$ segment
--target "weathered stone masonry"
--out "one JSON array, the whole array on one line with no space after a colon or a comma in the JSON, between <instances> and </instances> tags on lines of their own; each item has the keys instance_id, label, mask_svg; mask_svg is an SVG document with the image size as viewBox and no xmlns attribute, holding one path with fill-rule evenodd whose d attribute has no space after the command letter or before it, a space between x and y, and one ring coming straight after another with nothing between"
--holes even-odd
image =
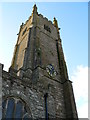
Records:
<instances>
[{"instance_id":1,"label":"weathered stone masonry","mask_svg":"<svg viewBox=\"0 0 90 120\"><path fill-rule=\"evenodd\" d=\"M78 118L77 116L77 112L74 98L72 86L72 82L69 80L67 70L66 63L64 57L59 30L57 21L54 17L54 19L53 23L46 18L44 17L40 14L38 14L36 5L34 5L33 9L32 14L26 22L25 25L23 22L21 26L20 25L20 30L18 34L18 37L13 56L12 63L10 67L8 72L7 72L3 70L2 78L3 78L2 92L3 96L3 101L7 101L6 105L3 105L3 118L6 118L6 116L21 116L24 120L24 116L35 119L44 118L48 119L51 118ZM13 109L14 113L8 113L7 110L9 106L10 102L9 101L15 101L15 103ZM21 113L17 113L17 109L20 104L24 105L18 108L22 111L22 115ZM24 110L25 108L26 112L24 114ZM22 110L20 109L23 108Z\"/></svg>"}]
</instances>

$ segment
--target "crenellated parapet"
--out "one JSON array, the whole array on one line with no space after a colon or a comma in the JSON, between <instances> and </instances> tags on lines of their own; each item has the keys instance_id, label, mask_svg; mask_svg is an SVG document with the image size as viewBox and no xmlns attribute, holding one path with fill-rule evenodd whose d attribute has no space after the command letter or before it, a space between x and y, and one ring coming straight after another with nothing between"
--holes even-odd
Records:
<instances>
[{"instance_id":1,"label":"crenellated parapet","mask_svg":"<svg viewBox=\"0 0 90 120\"><path fill-rule=\"evenodd\" d=\"M48 22L50 24L56 27L59 33L60 28L58 28L58 24L56 19L55 16L53 21L50 20L46 17L41 14L40 15L37 11L37 8L36 3L33 7L32 14L31 15L26 22L21 24L19 33L18 34L20 33L21 29L25 27L28 22L32 19L34 14L38 15L37 16L37 20L39 16L40 18L38 19L42 19L41 18ZM32 22L33 24L33 21Z\"/></svg>"}]
</instances>

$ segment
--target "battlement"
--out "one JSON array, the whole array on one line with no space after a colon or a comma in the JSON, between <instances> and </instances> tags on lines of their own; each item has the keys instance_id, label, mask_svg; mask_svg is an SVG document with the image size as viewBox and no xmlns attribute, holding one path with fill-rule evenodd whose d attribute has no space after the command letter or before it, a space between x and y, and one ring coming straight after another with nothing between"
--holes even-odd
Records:
<instances>
[{"instance_id":1,"label":"battlement","mask_svg":"<svg viewBox=\"0 0 90 120\"><path fill-rule=\"evenodd\" d=\"M54 23L46 17L41 14L40 15L37 11L36 15L37 13L37 17L38 16L47 21L52 25L55 27ZM25 23L22 23L20 27L24 28L24 27L27 23L33 16L34 13L32 13L30 17L27 19Z\"/></svg>"},{"instance_id":2,"label":"battlement","mask_svg":"<svg viewBox=\"0 0 90 120\"><path fill-rule=\"evenodd\" d=\"M39 14L37 15L44 19L48 21L50 24L54 25L52 21L50 20L48 20L48 18L43 16L42 14Z\"/></svg>"}]
</instances>

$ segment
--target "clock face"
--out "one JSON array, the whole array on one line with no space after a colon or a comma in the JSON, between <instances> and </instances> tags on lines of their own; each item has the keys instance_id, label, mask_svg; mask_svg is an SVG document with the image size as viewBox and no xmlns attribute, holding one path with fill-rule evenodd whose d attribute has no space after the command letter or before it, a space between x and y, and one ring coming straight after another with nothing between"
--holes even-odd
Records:
<instances>
[{"instance_id":1,"label":"clock face","mask_svg":"<svg viewBox=\"0 0 90 120\"><path fill-rule=\"evenodd\" d=\"M47 65L46 69L47 73L51 76L56 75L56 70L55 72L54 68L52 64L48 64L50 65Z\"/></svg>"}]
</instances>

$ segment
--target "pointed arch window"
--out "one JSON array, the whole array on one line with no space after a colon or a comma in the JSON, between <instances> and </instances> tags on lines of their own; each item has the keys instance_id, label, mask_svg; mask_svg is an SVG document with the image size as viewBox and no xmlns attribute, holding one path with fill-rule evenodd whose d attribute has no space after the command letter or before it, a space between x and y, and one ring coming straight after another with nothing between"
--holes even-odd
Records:
<instances>
[{"instance_id":1,"label":"pointed arch window","mask_svg":"<svg viewBox=\"0 0 90 120\"><path fill-rule=\"evenodd\" d=\"M9 99L7 104L6 117L7 118L13 117L12 114L13 116L14 107L14 103L15 103L14 99Z\"/></svg>"},{"instance_id":2,"label":"pointed arch window","mask_svg":"<svg viewBox=\"0 0 90 120\"><path fill-rule=\"evenodd\" d=\"M22 120L25 120L26 118L30 118L31 116L29 112L29 110L27 106L21 99L13 98L8 98L4 100L3 99L2 106L2 118L22 118Z\"/></svg>"}]
</instances>

